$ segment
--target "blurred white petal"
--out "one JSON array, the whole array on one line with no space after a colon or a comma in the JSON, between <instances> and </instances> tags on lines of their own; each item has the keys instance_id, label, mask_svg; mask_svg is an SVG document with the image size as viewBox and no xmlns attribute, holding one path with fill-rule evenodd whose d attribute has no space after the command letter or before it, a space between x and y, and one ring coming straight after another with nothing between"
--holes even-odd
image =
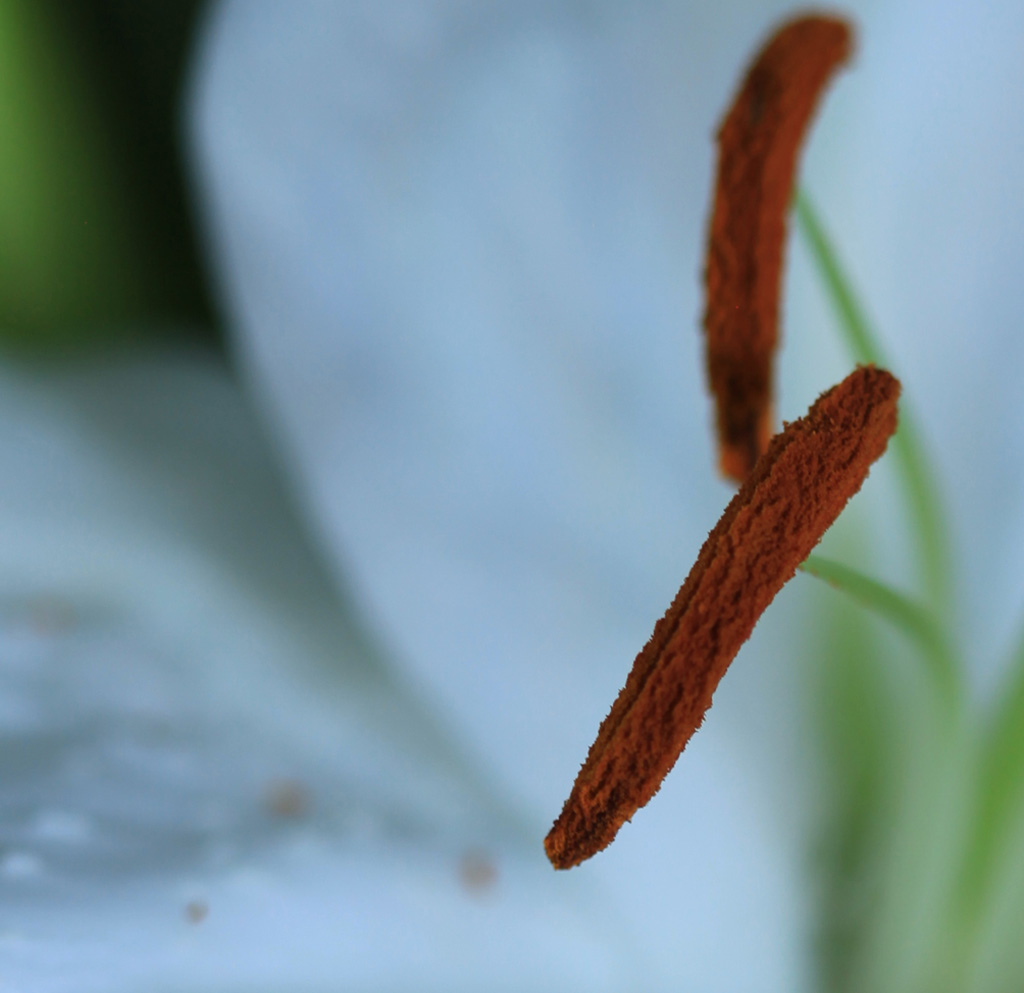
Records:
<instances>
[{"instance_id":1,"label":"blurred white petal","mask_svg":"<svg viewBox=\"0 0 1024 993\"><path fill-rule=\"evenodd\" d=\"M744 50L692 11L656 7L666 32L649 52L651 10L612 4L558 6L423 4L321 6L227 3L216 10L202 48L195 91L195 140L214 246L245 363L295 469L312 518L364 610L404 670L536 825L538 845L636 651L672 596L729 493L712 475L695 325L700 228L710 181L707 133ZM704 989L798 989L807 960L797 831L799 789L783 758L765 778L760 754L795 734L789 650L752 655L777 641L770 622L745 660L747 676L721 689L713 720L648 812L609 851L576 873L603 882L636 931L655 989L691 982ZM697 66L716 66L721 88L705 85Z\"/></svg>"},{"instance_id":2,"label":"blurred white petal","mask_svg":"<svg viewBox=\"0 0 1024 993\"><path fill-rule=\"evenodd\" d=\"M0 987L13 990L320 989L367 985L397 989L620 989L631 960L627 945L582 879L559 887L543 859L428 718L401 692L350 623L303 539L244 403L212 360L160 357L36 373L0 369L0 810Z\"/></svg>"}]
</instances>

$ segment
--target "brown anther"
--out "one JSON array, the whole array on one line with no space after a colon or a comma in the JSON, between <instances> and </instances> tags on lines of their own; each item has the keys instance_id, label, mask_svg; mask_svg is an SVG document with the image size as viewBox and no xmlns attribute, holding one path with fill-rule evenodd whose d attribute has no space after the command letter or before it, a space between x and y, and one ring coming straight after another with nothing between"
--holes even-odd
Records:
<instances>
[{"instance_id":1,"label":"brown anther","mask_svg":"<svg viewBox=\"0 0 1024 993\"><path fill-rule=\"evenodd\" d=\"M862 366L818 399L805 417L787 426L774 439L711 532L682 588L636 659L624 687L601 726L563 810L544 842L547 853L555 868L570 868L609 845L624 822L651 799L709 709L716 686L765 609L863 483L873 462L882 454L897 424L898 380L885 370Z\"/></svg>"},{"instance_id":2,"label":"brown anther","mask_svg":"<svg viewBox=\"0 0 1024 993\"><path fill-rule=\"evenodd\" d=\"M720 468L723 474L742 483L773 435L772 384L787 211L793 190L797 156L807 126L824 89L836 68L846 60L852 47L852 30L846 22L835 17L808 15L789 21L772 36L754 61L718 133L718 169L706 264L707 298L705 316L707 365L711 391L715 396Z\"/></svg>"}]
</instances>

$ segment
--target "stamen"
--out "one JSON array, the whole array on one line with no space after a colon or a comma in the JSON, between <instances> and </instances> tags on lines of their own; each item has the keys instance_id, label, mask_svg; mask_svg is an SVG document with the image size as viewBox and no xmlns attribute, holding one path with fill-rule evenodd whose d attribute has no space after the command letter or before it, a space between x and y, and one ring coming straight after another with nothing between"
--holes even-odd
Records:
<instances>
[{"instance_id":1,"label":"stamen","mask_svg":"<svg viewBox=\"0 0 1024 993\"><path fill-rule=\"evenodd\" d=\"M544 842L547 853L555 868L570 868L609 845L624 822L651 799L709 709L715 688L762 613L860 487L896 428L899 381L886 371L868 366L859 368L817 400L805 417L787 426L774 439L711 532L682 588L636 659L625 686L601 726L563 810Z\"/></svg>"},{"instance_id":2,"label":"stamen","mask_svg":"<svg viewBox=\"0 0 1024 993\"><path fill-rule=\"evenodd\" d=\"M709 383L716 401L721 473L741 483L767 446L773 433L772 385L787 208L792 195L797 155L808 124L823 90L836 68L845 61L852 47L852 31L846 21L814 14L790 21L773 35L748 70L743 85L718 132L719 160L706 266L707 305L704 317Z\"/></svg>"}]
</instances>

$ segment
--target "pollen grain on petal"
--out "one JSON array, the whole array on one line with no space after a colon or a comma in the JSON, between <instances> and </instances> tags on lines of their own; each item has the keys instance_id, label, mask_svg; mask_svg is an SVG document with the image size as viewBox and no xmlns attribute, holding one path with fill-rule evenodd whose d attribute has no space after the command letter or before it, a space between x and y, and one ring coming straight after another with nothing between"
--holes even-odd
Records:
<instances>
[{"instance_id":1,"label":"pollen grain on petal","mask_svg":"<svg viewBox=\"0 0 1024 993\"><path fill-rule=\"evenodd\" d=\"M756 57L718 133L718 167L706 262L706 357L710 389L715 399L720 471L741 483L773 435L772 384L787 211L792 194L798 154L808 125L824 89L836 69L847 59L852 47L852 30L844 20L822 15L805 15L787 22L769 40Z\"/></svg>"},{"instance_id":2,"label":"pollen grain on petal","mask_svg":"<svg viewBox=\"0 0 1024 993\"><path fill-rule=\"evenodd\" d=\"M555 868L571 868L610 844L621 825L652 798L710 707L714 690L760 616L859 488L896 428L899 381L886 371L865 365L816 400L807 415L777 434L710 534L681 589L635 661L625 685L601 726L564 808L544 842L547 853Z\"/></svg>"}]
</instances>

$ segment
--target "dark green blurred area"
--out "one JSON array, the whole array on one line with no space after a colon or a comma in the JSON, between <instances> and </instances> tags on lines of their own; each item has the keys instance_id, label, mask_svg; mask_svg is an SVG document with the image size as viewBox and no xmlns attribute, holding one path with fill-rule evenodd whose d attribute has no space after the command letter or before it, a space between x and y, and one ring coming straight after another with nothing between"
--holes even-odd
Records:
<instances>
[{"instance_id":1,"label":"dark green blurred area","mask_svg":"<svg viewBox=\"0 0 1024 993\"><path fill-rule=\"evenodd\" d=\"M26 351L63 351L170 336L219 341L219 326L204 275L188 194L183 160L182 95L195 33L206 4L200 0L0 0L0 344Z\"/></svg>"}]
</instances>

